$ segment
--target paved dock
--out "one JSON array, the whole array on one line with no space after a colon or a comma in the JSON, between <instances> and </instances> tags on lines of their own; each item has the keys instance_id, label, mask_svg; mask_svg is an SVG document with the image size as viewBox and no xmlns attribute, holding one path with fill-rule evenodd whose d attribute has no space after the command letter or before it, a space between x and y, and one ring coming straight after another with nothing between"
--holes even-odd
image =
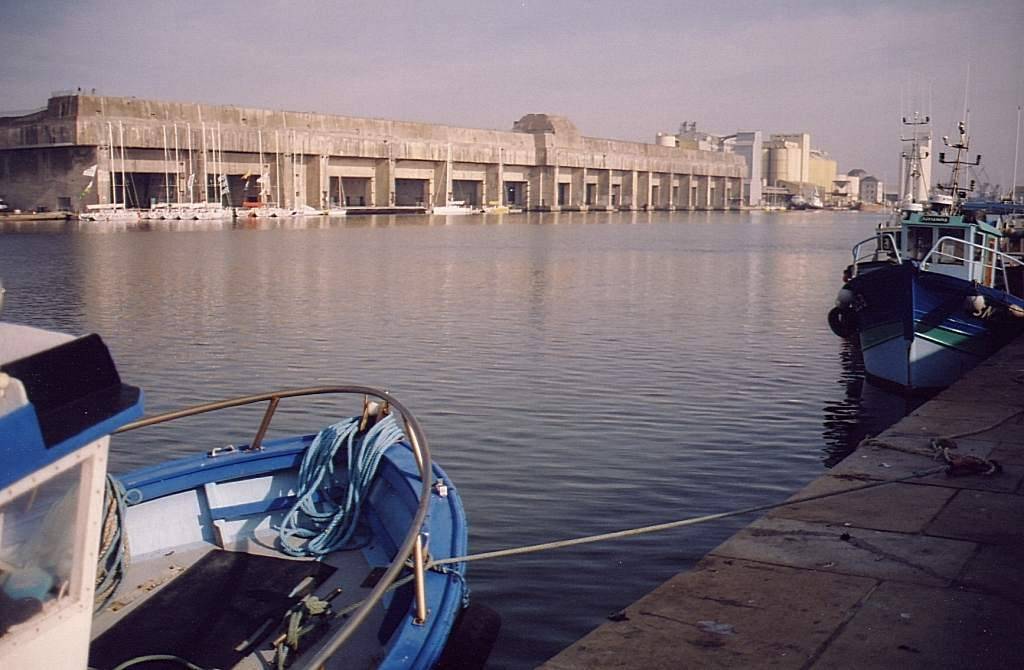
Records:
<instances>
[{"instance_id":1,"label":"paved dock","mask_svg":"<svg viewBox=\"0 0 1024 670\"><path fill-rule=\"evenodd\" d=\"M842 461L792 498L857 487L869 482L902 478L943 465L933 456L932 438L955 435L956 452L997 460L1003 472L952 477L942 473L772 510L709 553L693 570L677 575L541 666L547 670L610 668L1023 668L1024 656L1024 338L1019 338L952 386Z\"/></svg>"}]
</instances>

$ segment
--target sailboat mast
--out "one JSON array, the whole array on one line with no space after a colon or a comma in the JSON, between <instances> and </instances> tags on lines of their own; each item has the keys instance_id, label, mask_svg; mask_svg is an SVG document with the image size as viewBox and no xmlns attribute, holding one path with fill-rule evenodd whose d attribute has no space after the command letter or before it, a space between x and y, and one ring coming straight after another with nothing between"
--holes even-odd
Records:
<instances>
[{"instance_id":1,"label":"sailboat mast","mask_svg":"<svg viewBox=\"0 0 1024 670\"><path fill-rule=\"evenodd\" d=\"M195 176L193 156L193 151L191 125L188 121L186 125L187 137L187 147L189 162L189 171L188 184L189 200L190 204L194 204L194 186Z\"/></svg>"},{"instance_id":2,"label":"sailboat mast","mask_svg":"<svg viewBox=\"0 0 1024 670\"><path fill-rule=\"evenodd\" d=\"M180 186L180 164L179 141L176 122L173 127L174 137L174 149L175 171L175 186L176 204L181 205Z\"/></svg>"},{"instance_id":3,"label":"sailboat mast","mask_svg":"<svg viewBox=\"0 0 1024 670\"><path fill-rule=\"evenodd\" d=\"M114 149L112 131L112 123L108 121L108 169L110 177L111 197L112 204L117 204L116 189L116 184L114 162Z\"/></svg>"},{"instance_id":4,"label":"sailboat mast","mask_svg":"<svg viewBox=\"0 0 1024 670\"><path fill-rule=\"evenodd\" d=\"M122 197L122 201L127 208L126 189L125 153L124 140L123 123L119 121L119 134L120 148L121 170L122 184L121 182Z\"/></svg>"},{"instance_id":5,"label":"sailboat mast","mask_svg":"<svg viewBox=\"0 0 1024 670\"><path fill-rule=\"evenodd\" d=\"M276 169L277 174L276 185L276 201L278 207L282 207L280 185L281 170L280 149L280 141L279 132L275 129Z\"/></svg>"},{"instance_id":6,"label":"sailboat mast","mask_svg":"<svg viewBox=\"0 0 1024 670\"><path fill-rule=\"evenodd\" d=\"M167 136L166 125L162 125L164 159L165 187L165 203L169 204L170 200L169 186L170 186L168 165L169 159L169 154Z\"/></svg>"},{"instance_id":7,"label":"sailboat mast","mask_svg":"<svg viewBox=\"0 0 1024 670\"><path fill-rule=\"evenodd\" d=\"M258 141L259 163L259 169L260 175L258 180L259 188L259 200L261 205L265 207L265 190L266 186L265 181L264 162L264 158L262 142L262 130L258 128Z\"/></svg>"},{"instance_id":8,"label":"sailboat mast","mask_svg":"<svg viewBox=\"0 0 1024 670\"><path fill-rule=\"evenodd\" d=\"M217 125L217 136L216 140L217 150L217 170L218 174L217 179L218 204L224 205L223 172L224 168L223 163L223 152L222 141L221 124L218 120Z\"/></svg>"},{"instance_id":9,"label":"sailboat mast","mask_svg":"<svg viewBox=\"0 0 1024 670\"><path fill-rule=\"evenodd\" d=\"M202 143L203 163L203 179L204 185L203 202L208 203L208 162L207 146L206 145L205 123L201 122Z\"/></svg>"},{"instance_id":10,"label":"sailboat mast","mask_svg":"<svg viewBox=\"0 0 1024 670\"><path fill-rule=\"evenodd\" d=\"M448 143L447 147L446 170L446 200L445 205L451 204L453 197L452 163L452 150L451 143Z\"/></svg>"}]
</instances>

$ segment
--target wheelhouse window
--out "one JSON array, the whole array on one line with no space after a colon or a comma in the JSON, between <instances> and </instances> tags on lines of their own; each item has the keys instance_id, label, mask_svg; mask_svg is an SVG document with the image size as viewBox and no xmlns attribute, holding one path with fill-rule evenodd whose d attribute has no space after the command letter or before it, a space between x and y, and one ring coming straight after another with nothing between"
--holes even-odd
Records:
<instances>
[{"instance_id":1,"label":"wheelhouse window","mask_svg":"<svg viewBox=\"0 0 1024 670\"><path fill-rule=\"evenodd\" d=\"M902 242L902 232L893 232L893 233L881 236L881 247L882 251L887 252L889 256L894 256L897 249L901 248ZM895 241L895 250L893 247L893 241Z\"/></svg>"},{"instance_id":2,"label":"wheelhouse window","mask_svg":"<svg viewBox=\"0 0 1024 670\"><path fill-rule=\"evenodd\" d=\"M62 606L79 591L72 582L74 566L79 562L84 546L76 537L76 521L81 517L79 489L83 476L83 466L79 464L53 478L33 487L0 505L0 638L21 629L17 626Z\"/></svg>"},{"instance_id":3,"label":"wheelhouse window","mask_svg":"<svg viewBox=\"0 0 1024 670\"><path fill-rule=\"evenodd\" d=\"M935 260L938 264L957 265L963 265L967 254L965 245L950 239L945 239L941 241ZM940 238L955 238L955 240L964 240L964 229L956 228L941 228L939 231Z\"/></svg>"},{"instance_id":4,"label":"wheelhouse window","mask_svg":"<svg viewBox=\"0 0 1024 670\"><path fill-rule=\"evenodd\" d=\"M932 227L910 226L907 231L908 252L910 257L915 260L922 260L931 249L934 242L934 236Z\"/></svg>"}]
</instances>

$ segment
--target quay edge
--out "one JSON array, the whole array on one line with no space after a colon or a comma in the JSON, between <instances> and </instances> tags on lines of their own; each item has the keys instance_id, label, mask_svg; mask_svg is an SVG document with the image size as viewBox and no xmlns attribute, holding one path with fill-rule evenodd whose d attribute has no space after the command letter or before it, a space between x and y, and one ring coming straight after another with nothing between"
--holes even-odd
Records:
<instances>
[{"instance_id":1,"label":"quay edge","mask_svg":"<svg viewBox=\"0 0 1024 670\"><path fill-rule=\"evenodd\" d=\"M951 477L943 473L772 510L713 550L693 570L675 576L542 665L545 670L620 668L854 668L1020 668L1020 642L1024 635L1024 467L1024 340L1022 336L892 427L858 449L795 496L804 497L912 475L939 466L931 452L930 439L959 434L957 452L999 461L1002 473Z\"/></svg>"}]
</instances>

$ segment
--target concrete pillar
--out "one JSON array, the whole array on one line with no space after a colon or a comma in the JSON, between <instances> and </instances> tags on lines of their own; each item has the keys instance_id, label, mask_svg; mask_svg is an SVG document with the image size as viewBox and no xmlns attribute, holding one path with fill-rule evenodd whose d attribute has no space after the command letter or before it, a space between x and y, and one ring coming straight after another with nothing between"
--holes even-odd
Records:
<instances>
[{"instance_id":1,"label":"concrete pillar","mask_svg":"<svg viewBox=\"0 0 1024 670\"><path fill-rule=\"evenodd\" d=\"M549 206L550 202L550 196L547 192L552 181L551 177L547 172L547 166L541 165L529 169L528 184L528 196L527 209L537 210Z\"/></svg>"},{"instance_id":2,"label":"concrete pillar","mask_svg":"<svg viewBox=\"0 0 1024 670\"><path fill-rule=\"evenodd\" d=\"M499 149L499 162L495 164L490 164L486 166L485 173L485 178L483 186L482 202L486 205L494 204L499 206L504 204L504 187L503 158L500 154L504 151Z\"/></svg>"},{"instance_id":3,"label":"concrete pillar","mask_svg":"<svg viewBox=\"0 0 1024 670\"><path fill-rule=\"evenodd\" d=\"M611 171L607 169L597 171L598 179L596 202L595 204L606 209L611 209L611 190L610 183Z\"/></svg>"},{"instance_id":4,"label":"concrete pillar","mask_svg":"<svg viewBox=\"0 0 1024 670\"><path fill-rule=\"evenodd\" d=\"M550 181L549 196L547 196L547 201L550 211L560 211L561 207L558 198L560 180L561 172L557 160L552 169L552 177Z\"/></svg>"},{"instance_id":5,"label":"concrete pillar","mask_svg":"<svg viewBox=\"0 0 1024 670\"><path fill-rule=\"evenodd\" d=\"M427 204L428 208L436 206L444 206L447 202L449 195L447 192L447 163L443 161L434 162L433 176L430 183L429 200Z\"/></svg>"},{"instance_id":6,"label":"concrete pillar","mask_svg":"<svg viewBox=\"0 0 1024 670\"><path fill-rule=\"evenodd\" d=\"M102 204L108 204L112 203L111 194L112 175L109 168L98 167L96 173L94 187L97 203ZM98 160L97 165L100 166L105 165L109 166L109 152L104 148L99 151L97 156ZM91 202L87 194L86 202Z\"/></svg>"},{"instance_id":7,"label":"concrete pillar","mask_svg":"<svg viewBox=\"0 0 1024 670\"><path fill-rule=\"evenodd\" d=\"M652 172L648 171L644 171L635 173L637 186L636 209L653 209L653 205L651 201L652 187Z\"/></svg>"},{"instance_id":8,"label":"concrete pillar","mask_svg":"<svg viewBox=\"0 0 1024 670\"><path fill-rule=\"evenodd\" d=\"M710 181L707 176L699 175L695 175L694 178L696 185L696 201L694 204L695 208L704 210L710 208Z\"/></svg>"},{"instance_id":9,"label":"concrete pillar","mask_svg":"<svg viewBox=\"0 0 1024 670\"><path fill-rule=\"evenodd\" d=\"M667 206L670 211L674 211L676 207L675 196L676 178L674 172L668 172L668 182L666 198Z\"/></svg>"},{"instance_id":10,"label":"concrete pillar","mask_svg":"<svg viewBox=\"0 0 1024 670\"><path fill-rule=\"evenodd\" d=\"M680 207L692 212L696 207L697 195L697 181L695 176L691 174L680 177L680 182L682 194Z\"/></svg>"},{"instance_id":11,"label":"concrete pillar","mask_svg":"<svg viewBox=\"0 0 1024 670\"><path fill-rule=\"evenodd\" d=\"M319 158L317 180L319 187L319 209L326 210L330 207L329 188L328 163L329 158L327 154L320 154Z\"/></svg>"},{"instance_id":12,"label":"concrete pillar","mask_svg":"<svg viewBox=\"0 0 1024 670\"><path fill-rule=\"evenodd\" d=\"M635 169L629 171L623 176L622 185L622 201L618 208L630 211L636 211L638 204L638 198L639 178L638 173Z\"/></svg>"},{"instance_id":13,"label":"concrete pillar","mask_svg":"<svg viewBox=\"0 0 1024 670\"><path fill-rule=\"evenodd\" d=\"M582 210L586 209L585 201L586 189L586 168L572 168L571 194L573 207Z\"/></svg>"}]
</instances>

